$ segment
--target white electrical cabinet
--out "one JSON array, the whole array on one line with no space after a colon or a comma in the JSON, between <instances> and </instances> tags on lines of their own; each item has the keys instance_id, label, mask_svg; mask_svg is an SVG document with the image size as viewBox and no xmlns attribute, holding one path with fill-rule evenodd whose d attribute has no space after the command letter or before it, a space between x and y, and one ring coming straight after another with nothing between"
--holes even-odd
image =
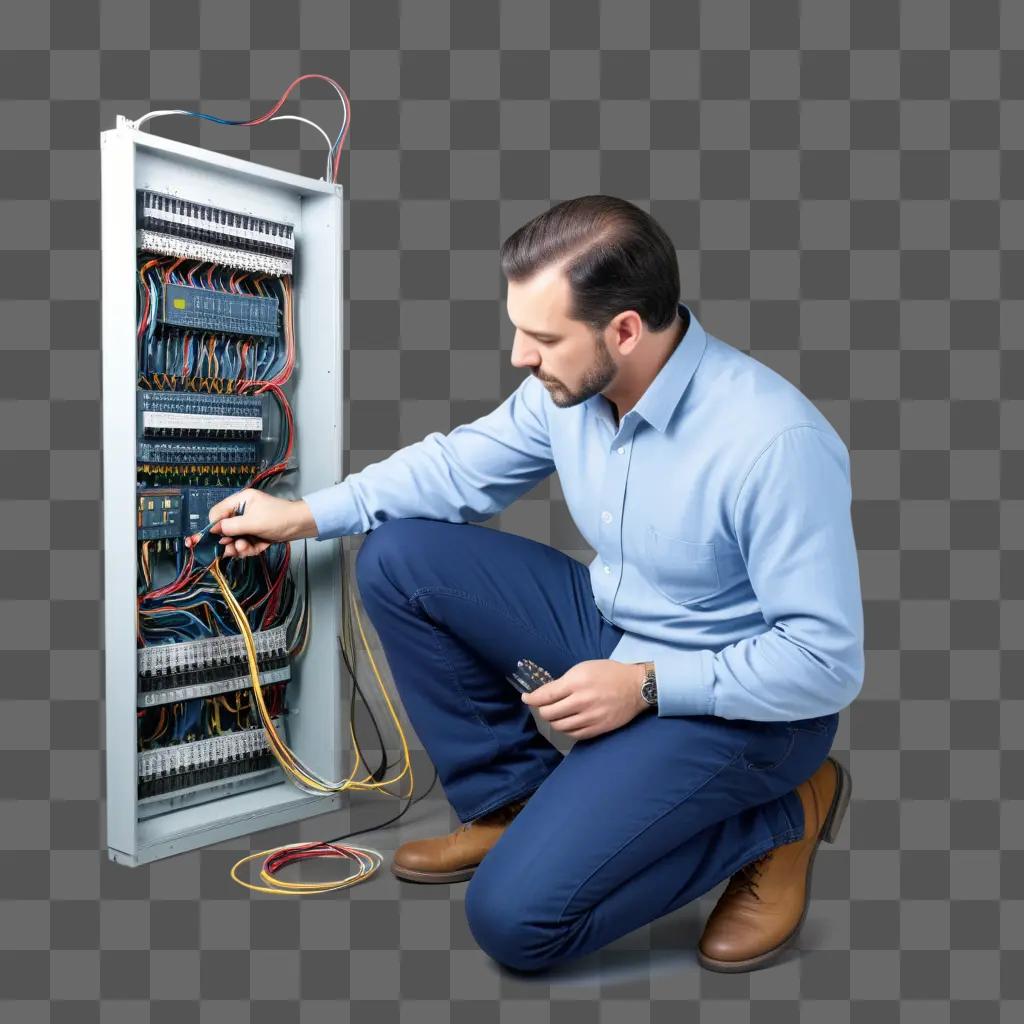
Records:
<instances>
[{"instance_id":1,"label":"white electrical cabinet","mask_svg":"<svg viewBox=\"0 0 1024 1024\"><path fill-rule=\"evenodd\" d=\"M342 187L144 133L121 116L115 128L101 133L104 590L107 846L112 861L133 866L340 808L341 794L312 795L295 786L266 746L265 731L241 710L253 704L252 679L236 622L210 599L185 605L178 593L160 596L188 567L184 536L205 526L212 498L244 487L246 475L287 463L265 486L270 493L293 498L341 480L343 447ZM337 546L313 541L291 543L292 609L309 580L302 649L286 650L293 620L253 629L265 696L274 685L275 727L300 760L323 779L341 779L347 761L339 643L342 587ZM221 561L252 564L251 616L284 616L285 571L261 597L255 557ZM281 370L285 318L290 318L293 364L280 386L285 404L253 383ZM211 558L217 539L209 534L193 555L197 567ZM274 464L290 434L291 456ZM292 428L286 434L285 403L292 410Z\"/></svg>"}]
</instances>

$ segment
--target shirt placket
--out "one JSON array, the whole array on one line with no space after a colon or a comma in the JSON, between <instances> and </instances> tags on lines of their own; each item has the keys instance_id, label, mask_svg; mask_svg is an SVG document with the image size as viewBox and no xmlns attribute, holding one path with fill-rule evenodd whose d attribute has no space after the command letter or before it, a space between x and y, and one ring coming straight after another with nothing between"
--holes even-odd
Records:
<instances>
[{"instance_id":1,"label":"shirt placket","mask_svg":"<svg viewBox=\"0 0 1024 1024\"><path fill-rule=\"evenodd\" d=\"M622 579L622 519L631 453L636 425L636 419L627 415L621 424L610 445L601 492L598 529L599 547L602 557L601 569L609 618L614 615L615 602Z\"/></svg>"}]
</instances>

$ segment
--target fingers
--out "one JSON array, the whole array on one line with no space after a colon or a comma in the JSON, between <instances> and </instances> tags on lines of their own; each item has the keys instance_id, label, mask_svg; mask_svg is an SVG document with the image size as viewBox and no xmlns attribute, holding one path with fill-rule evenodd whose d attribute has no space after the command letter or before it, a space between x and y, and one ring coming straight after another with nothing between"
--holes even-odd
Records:
<instances>
[{"instance_id":1,"label":"fingers","mask_svg":"<svg viewBox=\"0 0 1024 1024\"><path fill-rule=\"evenodd\" d=\"M545 706L565 698L573 692L570 686L558 679L543 684L528 693L524 702L537 707Z\"/></svg>"},{"instance_id":2,"label":"fingers","mask_svg":"<svg viewBox=\"0 0 1024 1024\"><path fill-rule=\"evenodd\" d=\"M580 711L579 702L564 698L551 704L542 706L538 708L538 714L544 719L551 722L567 719L570 716L578 714Z\"/></svg>"},{"instance_id":3,"label":"fingers","mask_svg":"<svg viewBox=\"0 0 1024 1024\"><path fill-rule=\"evenodd\" d=\"M241 536L228 537L221 537L218 543L223 547L223 554L233 557L248 557L261 554L270 547L271 541L254 541ZM185 538L185 547L191 547L201 539L201 534L192 534Z\"/></svg>"},{"instance_id":4,"label":"fingers","mask_svg":"<svg viewBox=\"0 0 1024 1024\"><path fill-rule=\"evenodd\" d=\"M215 533L223 537L237 537L242 535L255 533L252 526L252 517L243 513L233 512L210 527L210 532Z\"/></svg>"},{"instance_id":5,"label":"fingers","mask_svg":"<svg viewBox=\"0 0 1024 1024\"><path fill-rule=\"evenodd\" d=\"M231 495L212 506L208 514L209 526L204 532L220 535L239 529L238 525L232 522L228 531L224 531L224 521L238 517L238 508L243 507L247 498L247 491L243 490ZM185 538L185 546L190 548L200 541L203 533L194 533ZM240 532L245 532L243 527Z\"/></svg>"},{"instance_id":6,"label":"fingers","mask_svg":"<svg viewBox=\"0 0 1024 1024\"><path fill-rule=\"evenodd\" d=\"M588 715L584 714L575 714L559 720L557 723L553 723L553 727L566 734L575 736L578 732L587 728L592 724Z\"/></svg>"},{"instance_id":7,"label":"fingers","mask_svg":"<svg viewBox=\"0 0 1024 1024\"><path fill-rule=\"evenodd\" d=\"M209 514L209 522L208 533L219 535L219 543L223 548L223 554L232 557L250 557L261 554L271 546L272 541L259 539L255 536L251 526L251 518L247 519L244 511L246 506L259 492L244 489L230 495L211 507ZM186 546L191 547L201 539L203 533L196 533L187 537L185 541Z\"/></svg>"},{"instance_id":8,"label":"fingers","mask_svg":"<svg viewBox=\"0 0 1024 1024\"><path fill-rule=\"evenodd\" d=\"M254 542L241 536L231 538L222 538L219 543L224 547L224 554L233 557L251 557L261 554L269 548L271 542L263 541Z\"/></svg>"}]
</instances>

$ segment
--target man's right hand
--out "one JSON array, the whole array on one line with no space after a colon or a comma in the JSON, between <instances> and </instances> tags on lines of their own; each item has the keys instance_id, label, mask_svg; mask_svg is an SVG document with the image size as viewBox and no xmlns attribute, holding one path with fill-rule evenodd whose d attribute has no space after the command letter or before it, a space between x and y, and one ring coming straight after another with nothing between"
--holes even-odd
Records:
<instances>
[{"instance_id":1,"label":"man's right hand","mask_svg":"<svg viewBox=\"0 0 1024 1024\"><path fill-rule=\"evenodd\" d=\"M273 543L315 537L319 534L309 506L302 499L290 500L277 497L260 490L251 488L239 491L213 506L209 511L210 533L219 535L226 555L246 557L260 554ZM199 535L195 533L185 541L188 546L195 542ZM244 513L238 514L235 510L244 503Z\"/></svg>"}]
</instances>

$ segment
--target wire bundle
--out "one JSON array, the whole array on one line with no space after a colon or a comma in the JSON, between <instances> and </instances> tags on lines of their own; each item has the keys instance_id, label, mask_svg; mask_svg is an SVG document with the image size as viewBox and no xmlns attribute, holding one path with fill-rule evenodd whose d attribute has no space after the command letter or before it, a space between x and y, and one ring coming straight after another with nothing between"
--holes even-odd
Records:
<instances>
[{"instance_id":1,"label":"wire bundle","mask_svg":"<svg viewBox=\"0 0 1024 1024\"><path fill-rule=\"evenodd\" d=\"M173 390L186 390L185 381L214 379L233 383L235 391L242 382L283 385L289 380L295 363L294 308L292 278L225 269L216 264L170 256L139 255L137 290L139 315L137 322L137 355L141 387L164 387ZM282 312L283 344L281 338L215 332L160 324L156 311L162 307L165 287L170 284L207 288L212 291L248 296L277 298Z\"/></svg>"},{"instance_id":2,"label":"wire bundle","mask_svg":"<svg viewBox=\"0 0 1024 1024\"><path fill-rule=\"evenodd\" d=\"M208 568L196 564L195 547L185 547L184 540L140 541L139 566L140 585L137 596L138 618L137 638L140 646L163 643L174 643L238 634L238 630L224 617L225 603L215 583L204 578ZM252 631L267 630L287 623L294 615L299 623L300 643L305 646L307 596L299 595L289 572L291 557L291 545L273 545L256 558L232 561L227 568L232 587L240 595L237 600ZM178 569L176 577L166 585L153 589L150 547L157 544L173 551Z\"/></svg>"},{"instance_id":3,"label":"wire bundle","mask_svg":"<svg viewBox=\"0 0 1024 1024\"><path fill-rule=\"evenodd\" d=\"M269 393L279 409L281 428L277 446L265 468L243 481L236 480L230 466L210 466L207 472L230 486L257 487L286 470L294 448L294 417L284 387L290 379L296 363L293 286L291 278L228 270L181 257L139 257L137 339L141 386L148 389L180 391L191 390L254 395ZM199 286L235 294L278 297L282 316L282 337L258 338L251 336L230 336L180 329L157 331L157 314L167 284ZM183 476L194 479L195 473L177 468L161 471L158 467L146 466L143 479L160 478L171 483Z\"/></svg>"},{"instance_id":4,"label":"wire bundle","mask_svg":"<svg viewBox=\"0 0 1024 1024\"><path fill-rule=\"evenodd\" d=\"M292 844L258 852L241 859L231 868L231 876L238 883L253 890L275 894L320 893L346 887L372 874L379 868L382 859L379 852L327 843ZM335 793L351 789L381 790L409 775L410 795L414 788L413 770L405 735L372 655L350 587L348 591L363 644L400 737L405 767L396 777L385 781L369 782L370 775L357 782L354 777L362 757L350 717L349 727L357 759L347 779L335 782L323 779L302 762L280 737L270 719L263 695L253 638L241 606L235 601L221 567L221 557L218 553L210 567L244 636L254 692L263 720L272 753L299 789L312 794ZM357 874L336 882L288 883L273 876L284 867L299 860L335 856L355 860L359 866ZM267 886L257 886L242 880L236 872L242 864L268 854L260 873ZM343 639L348 631L347 623L343 622ZM347 651L345 664L351 664Z\"/></svg>"},{"instance_id":5,"label":"wire bundle","mask_svg":"<svg viewBox=\"0 0 1024 1024\"><path fill-rule=\"evenodd\" d=\"M269 725L267 710L259 681L259 670L252 630L242 606L233 593L223 571L221 557L219 553L209 566L237 623L244 640L256 699L268 731L271 748L281 765L294 779L298 788L313 795L338 792L351 788L360 788L360 783L352 784L351 778L336 782L325 779L304 763L296 755ZM393 706L385 691L385 698L393 714ZM402 732L403 749L408 756L408 749Z\"/></svg>"},{"instance_id":6,"label":"wire bundle","mask_svg":"<svg viewBox=\"0 0 1024 1024\"><path fill-rule=\"evenodd\" d=\"M317 130L328 144L328 151L325 180L336 183L340 164L341 151L351 123L351 106L346 92L333 78L317 73L309 73L300 76L292 82L278 101L268 112L255 119L249 120L230 120L207 114L181 109L167 110L150 112L134 122L136 128L140 128L149 119L161 116L174 115L181 115L199 118L221 124L239 126L254 126L275 120L293 120L309 125ZM342 102L343 111L341 127L335 142L331 144L330 139L320 126L304 118L294 115L277 115L277 111L281 108L288 96L299 82L312 78L324 80L334 88Z\"/></svg>"},{"instance_id":7,"label":"wire bundle","mask_svg":"<svg viewBox=\"0 0 1024 1024\"><path fill-rule=\"evenodd\" d=\"M184 743L261 727L259 712L246 691L236 690L229 693L158 705L138 712L140 722L139 751L150 749L150 745L162 741L161 745ZM287 712L284 701L287 680L265 686L270 717L274 719Z\"/></svg>"}]
</instances>

